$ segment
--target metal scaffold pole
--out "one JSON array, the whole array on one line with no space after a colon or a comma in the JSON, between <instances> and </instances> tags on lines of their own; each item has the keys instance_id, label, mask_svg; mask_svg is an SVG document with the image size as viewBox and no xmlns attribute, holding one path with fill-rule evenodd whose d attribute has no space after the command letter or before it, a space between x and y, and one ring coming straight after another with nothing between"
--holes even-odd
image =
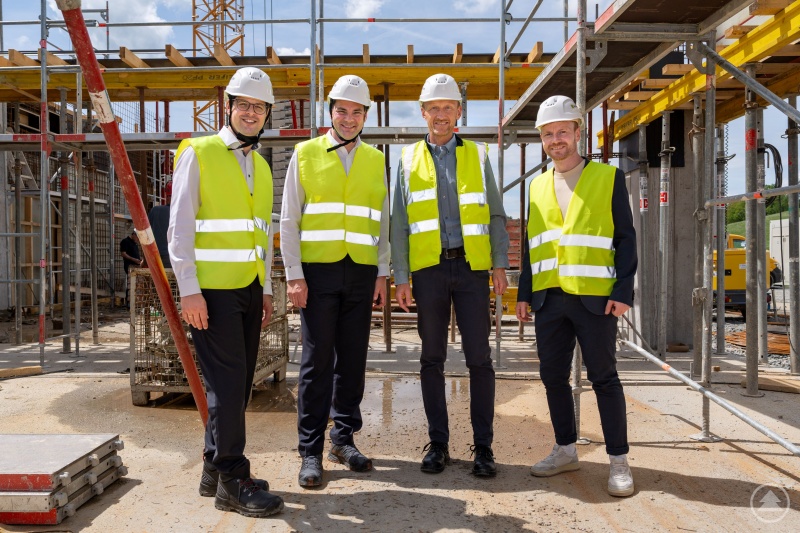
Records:
<instances>
[{"instance_id":1,"label":"metal scaffold pole","mask_svg":"<svg viewBox=\"0 0 800 533\"><path fill-rule=\"evenodd\" d=\"M694 238L695 249L694 274L694 288L692 296L693 320L693 347L692 378L696 378L700 373L700 369L702 362L703 316L703 303L701 298L703 283L704 261L703 247L704 243L703 237L705 228L704 217L706 212L704 206L706 192L704 188L704 137L700 134L705 131L701 94L694 94L693 99L693 124L690 132L691 136L694 178L694 197L695 201L694 220L695 233Z\"/></svg>"},{"instance_id":2,"label":"metal scaffold pole","mask_svg":"<svg viewBox=\"0 0 800 533\"><path fill-rule=\"evenodd\" d=\"M504 114L506 55L505 28L508 17L506 0L501 0L500 31L500 42L499 46L500 54L498 80L499 78L498 111L498 161L497 184L499 191L503 191L504 175L504 137L503 124ZM502 361L502 296L495 292L495 359L497 368L503 368Z\"/></svg>"},{"instance_id":3,"label":"metal scaffold pole","mask_svg":"<svg viewBox=\"0 0 800 533\"><path fill-rule=\"evenodd\" d=\"M757 224L756 234L757 240L757 262L756 266L758 286L758 303L757 307L758 327L758 351L760 362L766 364L768 356L767 335L767 279L768 273L767 269L766 232L766 198L756 200L757 212L756 220ZM763 117L763 107L759 107L756 112L757 122L757 149L756 153L757 165L757 190L765 189L766 178Z\"/></svg>"},{"instance_id":4,"label":"metal scaffold pole","mask_svg":"<svg viewBox=\"0 0 800 533\"><path fill-rule=\"evenodd\" d=\"M716 336L717 354L725 354L725 250L727 246L726 231L726 209L724 205L718 205L715 210L716 214L716 227L717 239L716 243L717 259L716 279L717 285L716 293L717 303L717 332ZM721 197L725 195L725 169L727 162L725 151L725 130L724 126L718 126L716 138L717 145L716 160L716 175L717 181L716 196Z\"/></svg>"},{"instance_id":5,"label":"metal scaffold pole","mask_svg":"<svg viewBox=\"0 0 800 533\"><path fill-rule=\"evenodd\" d=\"M15 233L22 233L22 182L20 152L15 150ZM24 302L23 295L24 286L19 282L15 286L15 300L16 304L15 315L15 343L18 345L22 343L22 311ZM23 279L22 270L22 236L17 236L14 241L15 251L15 278L19 280ZM19 133L20 118L19 109L19 103L14 104L14 132ZM31 238L29 246L33 247L33 241Z\"/></svg>"},{"instance_id":6,"label":"metal scaffold pole","mask_svg":"<svg viewBox=\"0 0 800 533\"><path fill-rule=\"evenodd\" d=\"M800 251L800 225L798 221L798 194L788 194L789 210L789 256L790 330L789 334L790 346L790 372L794 375L800 374L800 352L798 351L800 338L800 265L799 261ZM790 186L798 184L798 123L789 116L786 134L788 147L788 182ZM797 96L790 96L789 105L795 109L797 105Z\"/></svg>"},{"instance_id":7,"label":"metal scaffold pole","mask_svg":"<svg viewBox=\"0 0 800 533\"><path fill-rule=\"evenodd\" d=\"M116 162L121 186L149 268L163 309L200 416L205 425L208 417L208 408L204 391L172 293L155 241L126 151L118 125L109 100L105 85L80 8L81 4L80 0L57 0L58 7L62 12L85 79L88 90L112 159Z\"/></svg>"},{"instance_id":8,"label":"metal scaffold pole","mask_svg":"<svg viewBox=\"0 0 800 533\"><path fill-rule=\"evenodd\" d=\"M662 113L662 134L661 151L659 155L661 159L660 170L659 226L659 290L658 335L657 344L661 359L666 361L667 347L667 327L669 266L669 198L671 159L671 155L674 150L670 145L670 110Z\"/></svg>"},{"instance_id":9,"label":"metal scaffold pole","mask_svg":"<svg viewBox=\"0 0 800 533\"><path fill-rule=\"evenodd\" d=\"M758 325L757 300L758 296L757 263L758 250L757 245L757 207L755 202L749 200L745 205L746 231L746 365L746 382L747 386L745 396L763 396L758 390ZM756 94L749 87L746 91L745 108L745 188L748 193L757 190L757 111ZM756 68L752 65L747 65L747 75L754 76Z\"/></svg>"},{"instance_id":10,"label":"metal scaffold pole","mask_svg":"<svg viewBox=\"0 0 800 533\"><path fill-rule=\"evenodd\" d=\"M310 122L310 139L317 136L316 114L317 108L316 109L317 97L316 93L317 89L317 60L316 56L317 36L317 22L316 8L317 0L311 0L310 27L310 71L309 102L310 108L309 112Z\"/></svg>"},{"instance_id":11,"label":"metal scaffold pole","mask_svg":"<svg viewBox=\"0 0 800 533\"><path fill-rule=\"evenodd\" d=\"M71 340L69 335L71 330L70 297L70 265L69 228L69 154L62 150L59 154L61 203L60 207L61 215L61 244L60 249L61 253L62 315L62 353L71 353ZM60 108L60 133L67 134L67 111L66 88L60 90L61 95ZM57 287L53 287L54 292Z\"/></svg>"},{"instance_id":12,"label":"metal scaffold pole","mask_svg":"<svg viewBox=\"0 0 800 533\"><path fill-rule=\"evenodd\" d=\"M640 239L641 251L639 255L639 267L638 271L639 285L639 292L645 297L639 298L640 320L643 336L648 342L652 342L651 335L652 314L654 300L646 296L650 289L649 253L648 222L647 224L649 205L648 178L649 166L646 141L646 125L639 125L638 140L639 189L640 227Z\"/></svg>"},{"instance_id":13,"label":"metal scaffold pole","mask_svg":"<svg viewBox=\"0 0 800 533\"><path fill-rule=\"evenodd\" d=\"M582 115L583 121L578 150L583 157L587 152L587 139L586 128L587 122L586 95L586 34L587 30L586 23L587 0L578 0L577 9L577 58L576 81L576 103ZM582 386L582 353L580 347L576 342L572 363L571 384L573 396L576 430L579 444L589 444L589 440L581 436L580 413Z\"/></svg>"},{"instance_id":14,"label":"metal scaffold pole","mask_svg":"<svg viewBox=\"0 0 800 533\"><path fill-rule=\"evenodd\" d=\"M83 201L83 169L82 152L75 151L76 191L75 218L76 237L74 265L75 263L75 301L74 305L75 327L75 350L76 356L80 356L81 313L82 281L82 249ZM83 129L82 108L82 75L79 71L76 75L76 96L74 133L81 133Z\"/></svg>"},{"instance_id":15,"label":"metal scaffold pole","mask_svg":"<svg viewBox=\"0 0 800 533\"><path fill-rule=\"evenodd\" d=\"M47 0L41 0L41 37L39 53L41 82L40 115L40 247L39 272L39 318L38 316L40 366L44 367L44 354L46 333L45 312L47 284L46 280L47 254L47 226L49 202L49 152L50 148L48 140L49 124L49 117L47 97L47 23Z\"/></svg>"}]
</instances>

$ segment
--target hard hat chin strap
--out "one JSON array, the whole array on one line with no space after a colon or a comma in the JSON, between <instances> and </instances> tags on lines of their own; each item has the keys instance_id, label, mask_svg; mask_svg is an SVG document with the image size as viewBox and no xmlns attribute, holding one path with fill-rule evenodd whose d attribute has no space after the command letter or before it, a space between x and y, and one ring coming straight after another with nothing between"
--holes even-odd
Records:
<instances>
[{"instance_id":1,"label":"hard hat chin strap","mask_svg":"<svg viewBox=\"0 0 800 533\"><path fill-rule=\"evenodd\" d=\"M352 138L334 146L327 149L327 153L338 149L356 141L363 130L362 129ZM345 139L338 131L334 126L333 128L336 134L339 139Z\"/></svg>"}]
</instances>

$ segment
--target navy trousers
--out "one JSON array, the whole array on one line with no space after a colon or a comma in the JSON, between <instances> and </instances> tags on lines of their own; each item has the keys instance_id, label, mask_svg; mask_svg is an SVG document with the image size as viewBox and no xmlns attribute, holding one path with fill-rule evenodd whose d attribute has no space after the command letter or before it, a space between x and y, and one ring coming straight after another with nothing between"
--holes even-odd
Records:
<instances>
[{"instance_id":1,"label":"navy trousers","mask_svg":"<svg viewBox=\"0 0 800 533\"><path fill-rule=\"evenodd\" d=\"M245 413L253 382L257 358L263 307L263 289L257 277L249 286L233 290L201 289L209 311L208 329L202 330L191 327L192 337L205 383L209 414L205 435L204 457L215 465L224 479L250 477L250 464L244 453L246 440Z\"/></svg>"},{"instance_id":2,"label":"navy trousers","mask_svg":"<svg viewBox=\"0 0 800 533\"><path fill-rule=\"evenodd\" d=\"M377 266L357 264L347 255L343 260L333 263L303 263L303 270L308 289L307 305L301 312L303 348L299 373L298 412L298 451L302 457L322 454L325 442L325 431L329 415L335 423L329 435L334 444L354 444L353 435L363 427L360 406L364 393L366 364L371 322L372 302L377 274Z\"/></svg>"},{"instance_id":3,"label":"navy trousers","mask_svg":"<svg viewBox=\"0 0 800 533\"><path fill-rule=\"evenodd\" d=\"M489 343L490 320L489 315L489 292L488 271L472 271L464 257L452 259L442 259L438 265L425 268L413 273L412 292L417 305L418 321L418 330L422 343L420 376L423 402L428 422L428 433L431 441L449 443L449 426L446 399L444 369L447 353L447 336L450 319L451 301L454 308L470 378L470 413L473 432L474 444L491 446L492 442L495 393L495 376Z\"/></svg>"},{"instance_id":4,"label":"navy trousers","mask_svg":"<svg viewBox=\"0 0 800 533\"><path fill-rule=\"evenodd\" d=\"M545 387L550 414L557 444L568 445L577 441L574 404L570 382L571 366L576 340L580 345L588 376L596 396L607 453L611 455L628 454L628 449L625 396L616 370L615 345L617 323L618 319L612 315L597 315L590 312L581 301L580 296L565 293L560 289L548 289L544 304L535 314L535 326L537 349L540 362L540 374Z\"/></svg>"}]
</instances>

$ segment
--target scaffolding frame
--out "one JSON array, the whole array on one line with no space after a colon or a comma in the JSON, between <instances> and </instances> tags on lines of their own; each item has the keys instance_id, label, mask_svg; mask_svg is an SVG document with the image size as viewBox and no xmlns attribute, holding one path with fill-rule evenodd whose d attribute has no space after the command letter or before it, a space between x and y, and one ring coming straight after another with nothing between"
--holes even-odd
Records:
<instances>
[{"instance_id":1,"label":"scaffolding frame","mask_svg":"<svg viewBox=\"0 0 800 533\"><path fill-rule=\"evenodd\" d=\"M524 187L526 178L545 165L546 161L504 187L503 155L508 134L512 143L527 144L538 142L538 134L527 125L514 125L513 118L553 73L564 67L569 43L575 38L577 58L576 79L577 100L584 114L603 103L633 80L638 73L681 43L685 43L695 70L663 90L653 99L633 109L625 119L605 127L599 136L602 144L636 130L644 136L643 125L682 106L686 102L673 97L678 94L692 95L702 93L705 97L704 109L695 101L704 121L703 149L706 155L714 153L715 143L721 144L721 135L715 135L720 123L736 117L736 101L716 106L715 90L720 79L732 76L749 88L748 111L758 105L757 96L777 107L789 117L787 133L791 161L789 187L767 191L748 188L747 194L733 197L718 197L721 186L714 187L714 165L724 168L725 154L717 150L717 158L704 157L703 180L696 179L696 187L703 183L704 211L698 215L696 234L702 237L703 257L702 286L695 287L696 299L702 310L701 384L706 388L710 382L712 281L711 269L712 223L717 207L734 200L758 200L776 194L789 194L793 206L797 204L797 124L796 97L787 105L774 93L786 92L789 82L781 78L762 85L754 79L754 70L744 74L728 59L753 63L757 54L767 53L763 47L748 55L745 51L747 35L719 55L713 48L715 42L714 27L740 10L746 2L734 0L702 26L665 25L644 27L615 22L616 16L637 0L616 0L606 13L589 26L586 21L586 0L578 0L577 32L548 64L508 113L504 111L506 77L509 70L519 66L507 62L510 49L498 59L499 115L497 131L491 133L485 128L460 128L459 133L469 136L482 134L498 142L498 186L505 193L515 186ZM40 134L0 135L0 145L37 146L41 154L42 184L46 183L47 155L51 149L97 151L99 142L92 139L93 134L67 135L49 133L47 95L48 71L68 71L70 67L50 66L46 37L49 22L41 16L41 46L38 51L41 77ZM663 43L617 77L616 83L587 100L585 79L603 58L605 43L636 38ZM316 1L312 0L309 19L247 21L251 23L307 23L310 28L310 47L308 100L316 106L324 94L324 71L332 67L325 63L323 45L324 23L355 22L360 20L323 17L324 1L319 0L319 17ZM316 109L311 109L309 129L265 131L264 142L272 146L285 146L323 133L324 114L320 108L318 127ZM44 303L46 299L46 225L49 187L41 186L41 198L40 333L40 359L43 365L44 333ZM365 137L383 144L401 144L420 137L423 132L408 128L389 128L388 123L390 92L385 84L383 99L387 126L365 132ZM500 51L506 50L505 27L513 0L502 0L499 18L471 19L367 19L360 22L498 22L500 30ZM791 28L799 28L800 2L793 2L754 32L759 35L751 39L760 43L777 25L786 24ZM166 148L174 146L187 134L131 134L129 149ZM747 335L748 393L757 393L757 334ZM797 245L790 252L790 279L799 280ZM708 397L704 396L702 437L710 438ZM580 359L576 356L577 371L573 377L576 407L579 413ZM790 239L797 241L798 215L796 207L790 214ZM800 371L797 348L792 342L790 359L793 375ZM800 284L792 283L792 310L800 303ZM748 284L748 301L755 302L759 297L758 284ZM756 246L748 247L748 271L757 263ZM370 64L336 64L341 68L370 69ZM566 38L567 16L535 20L564 23ZM755 332L756 319L748 312L748 332ZM750 117L748 124L748 139L758 129ZM668 151L662 169L662 176L669 178ZM758 171L758 165L748 164L748 180ZM583 134L582 150L586 152L590 131ZM640 215L647 211L647 197L642 197ZM648 321L661 327L666 318L663 314L659 319ZM791 320L792 333L800 332L797 320ZM647 175L640 148L640 172ZM441 63L424 66L447 68L453 64ZM499 333L496 338L499 364L501 347ZM198 66L194 69L221 70L225 68ZM263 68L281 68L279 60ZM666 241L662 237L660 247L667 254ZM533 8L529 20L533 18L540 2ZM42 13L46 11L46 1L42 0ZM164 23L174 25L185 24L181 21ZM107 23L106 27L124 25Z\"/></svg>"}]
</instances>

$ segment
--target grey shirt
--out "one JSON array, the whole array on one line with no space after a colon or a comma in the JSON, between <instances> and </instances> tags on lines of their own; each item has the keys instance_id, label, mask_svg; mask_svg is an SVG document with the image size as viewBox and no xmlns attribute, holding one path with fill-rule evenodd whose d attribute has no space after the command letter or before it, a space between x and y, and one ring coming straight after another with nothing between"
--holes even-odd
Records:
<instances>
[{"instance_id":1,"label":"grey shirt","mask_svg":"<svg viewBox=\"0 0 800 533\"><path fill-rule=\"evenodd\" d=\"M443 147L428 144L426 136L426 144L432 155L437 174L437 195L440 223L440 235L443 250L463 246L457 190L455 149L461 141L455 134ZM406 196L403 164L402 157L399 163L393 202L391 245L395 284L409 283L409 229L406 205ZM485 168L487 200L490 211L489 233L493 266L497 268L508 268L508 254L509 240L506 228L506 217L488 156L485 161Z\"/></svg>"},{"instance_id":2,"label":"grey shirt","mask_svg":"<svg viewBox=\"0 0 800 533\"><path fill-rule=\"evenodd\" d=\"M173 178L173 191L167 235L169 254L181 297L201 293L195 262L195 238L196 216L201 204L200 197L200 167L194 150L190 145L181 154L176 163ZM237 179L239 175L243 175L252 195L254 166L253 159L253 150L259 149L257 144L245 155L242 149L232 151L241 169L241 174L232 171L230 179ZM241 143L227 126L218 133L228 147L236 147ZM270 220L270 231L269 248L265 265L265 280L271 280L272 237L272 225ZM263 294L272 295L272 287L270 282L264 282Z\"/></svg>"},{"instance_id":3,"label":"grey shirt","mask_svg":"<svg viewBox=\"0 0 800 533\"><path fill-rule=\"evenodd\" d=\"M300 249L300 224L305 204L305 192L300 182L297 160L297 151L292 154L286 173L282 202L280 232L280 244L287 280L303 279L302 261ZM387 192L381 212L381 225L378 246L378 276L388 276L390 252L389 245L389 201ZM336 152L344 168L345 174L349 174L357 151L363 142L358 138L354 143L354 148L349 153L345 147L338 148ZM331 129L327 134L332 147L340 143L333 138Z\"/></svg>"}]
</instances>

